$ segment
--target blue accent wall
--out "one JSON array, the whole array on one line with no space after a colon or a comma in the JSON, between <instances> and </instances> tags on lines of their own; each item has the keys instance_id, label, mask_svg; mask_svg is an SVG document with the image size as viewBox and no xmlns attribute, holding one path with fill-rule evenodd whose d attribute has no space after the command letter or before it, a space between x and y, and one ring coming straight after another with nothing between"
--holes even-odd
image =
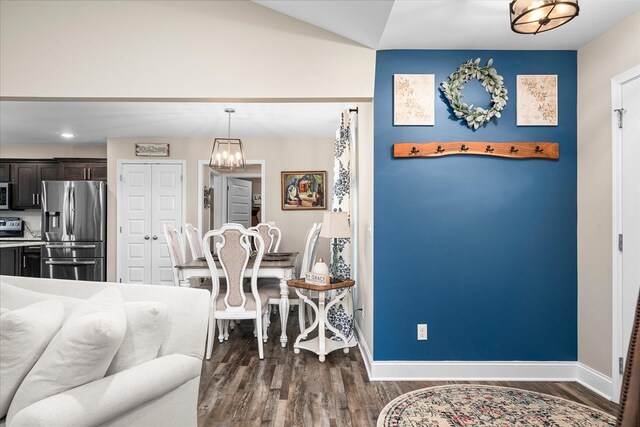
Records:
<instances>
[{"instance_id":1,"label":"blue accent wall","mask_svg":"<svg viewBox=\"0 0 640 427\"><path fill-rule=\"evenodd\" d=\"M577 361L577 206L576 183L577 59L576 51L494 51L398 50L377 52L374 109L374 205L375 213L374 360L466 360ZM464 62L480 57L483 66L490 57L509 90L509 100L501 118L473 131L452 117L447 103L437 87ZM560 160L517 160L477 156L452 156L426 159L393 159L392 154L393 143L431 141L540 141L559 142ZM550 127L516 127L516 78L518 74L558 74L559 125ZM435 126L393 126L393 74L436 74ZM462 93L477 106L487 102L488 96L478 84L470 84ZM417 323L428 323L428 341L417 341Z\"/></svg>"}]
</instances>

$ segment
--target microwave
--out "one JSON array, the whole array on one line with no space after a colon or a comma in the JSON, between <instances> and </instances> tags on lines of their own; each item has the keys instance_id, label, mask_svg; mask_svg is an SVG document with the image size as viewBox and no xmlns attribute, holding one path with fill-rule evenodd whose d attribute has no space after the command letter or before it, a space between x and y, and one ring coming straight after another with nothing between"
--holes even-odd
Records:
<instances>
[{"instance_id":1,"label":"microwave","mask_svg":"<svg viewBox=\"0 0 640 427\"><path fill-rule=\"evenodd\" d=\"M0 182L0 210L9 210L11 207L11 183L5 182Z\"/></svg>"}]
</instances>

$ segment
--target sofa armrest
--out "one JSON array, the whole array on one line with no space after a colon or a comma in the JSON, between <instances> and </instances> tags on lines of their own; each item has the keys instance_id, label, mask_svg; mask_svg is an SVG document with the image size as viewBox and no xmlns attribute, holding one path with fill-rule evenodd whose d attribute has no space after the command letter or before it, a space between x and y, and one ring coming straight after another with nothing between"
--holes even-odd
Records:
<instances>
[{"instance_id":1,"label":"sofa armrest","mask_svg":"<svg viewBox=\"0 0 640 427\"><path fill-rule=\"evenodd\" d=\"M147 402L165 395L200 375L202 361L195 357L178 354L170 354L139 365L129 369L36 402L17 413L9 425L14 426L82 426L103 424ZM193 410L197 408L197 397L194 397Z\"/></svg>"}]
</instances>

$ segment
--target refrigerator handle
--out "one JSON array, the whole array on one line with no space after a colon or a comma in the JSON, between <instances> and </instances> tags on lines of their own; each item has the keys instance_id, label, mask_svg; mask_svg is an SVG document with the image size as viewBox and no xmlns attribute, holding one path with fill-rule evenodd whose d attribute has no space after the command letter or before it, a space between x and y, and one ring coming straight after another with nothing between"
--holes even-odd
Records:
<instances>
[{"instance_id":1,"label":"refrigerator handle","mask_svg":"<svg viewBox=\"0 0 640 427\"><path fill-rule=\"evenodd\" d=\"M71 187L70 190L70 201L69 205L70 211L70 234L72 235L74 234L75 222L75 188Z\"/></svg>"},{"instance_id":2,"label":"refrigerator handle","mask_svg":"<svg viewBox=\"0 0 640 427\"><path fill-rule=\"evenodd\" d=\"M70 210L71 198L71 188L67 187L65 190L64 199L65 199L63 203L64 207L65 224L65 228L64 233L67 235L71 235L71 222L70 218L71 214Z\"/></svg>"}]
</instances>

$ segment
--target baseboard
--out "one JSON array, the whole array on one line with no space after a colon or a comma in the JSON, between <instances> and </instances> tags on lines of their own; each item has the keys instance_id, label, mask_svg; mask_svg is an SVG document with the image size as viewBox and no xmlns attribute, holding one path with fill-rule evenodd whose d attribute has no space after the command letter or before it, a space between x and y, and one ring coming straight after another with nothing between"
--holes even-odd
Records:
<instances>
[{"instance_id":1,"label":"baseboard","mask_svg":"<svg viewBox=\"0 0 640 427\"><path fill-rule=\"evenodd\" d=\"M517 361L422 361L418 362L406 361L373 361L371 369L372 374L370 380L375 381L407 380L430 381L565 381L575 381L576 376L575 362L539 362Z\"/></svg>"},{"instance_id":2,"label":"baseboard","mask_svg":"<svg viewBox=\"0 0 640 427\"><path fill-rule=\"evenodd\" d=\"M613 400L613 382L611 378L577 361L576 363L577 382L598 394L610 400Z\"/></svg>"},{"instance_id":3,"label":"baseboard","mask_svg":"<svg viewBox=\"0 0 640 427\"><path fill-rule=\"evenodd\" d=\"M358 344L370 381L525 381L575 381L605 398L612 400L612 379L579 362L569 361L546 361L542 362L518 361L374 361L370 350L357 323L356 332L358 339Z\"/></svg>"},{"instance_id":4,"label":"baseboard","mask_svg":"<svg viewBox=\"0 0 640 427\"><path fill-rule=\"evenodd\" d=\"M365 367L369 378L371 381L372 375L371 365L373 360L372 353L369 348L362 332L359 326L358 322L354 322L355 326L356 335L358 340L358 345L363 360L365 364Z\"/></svg>"}]
</instances>

